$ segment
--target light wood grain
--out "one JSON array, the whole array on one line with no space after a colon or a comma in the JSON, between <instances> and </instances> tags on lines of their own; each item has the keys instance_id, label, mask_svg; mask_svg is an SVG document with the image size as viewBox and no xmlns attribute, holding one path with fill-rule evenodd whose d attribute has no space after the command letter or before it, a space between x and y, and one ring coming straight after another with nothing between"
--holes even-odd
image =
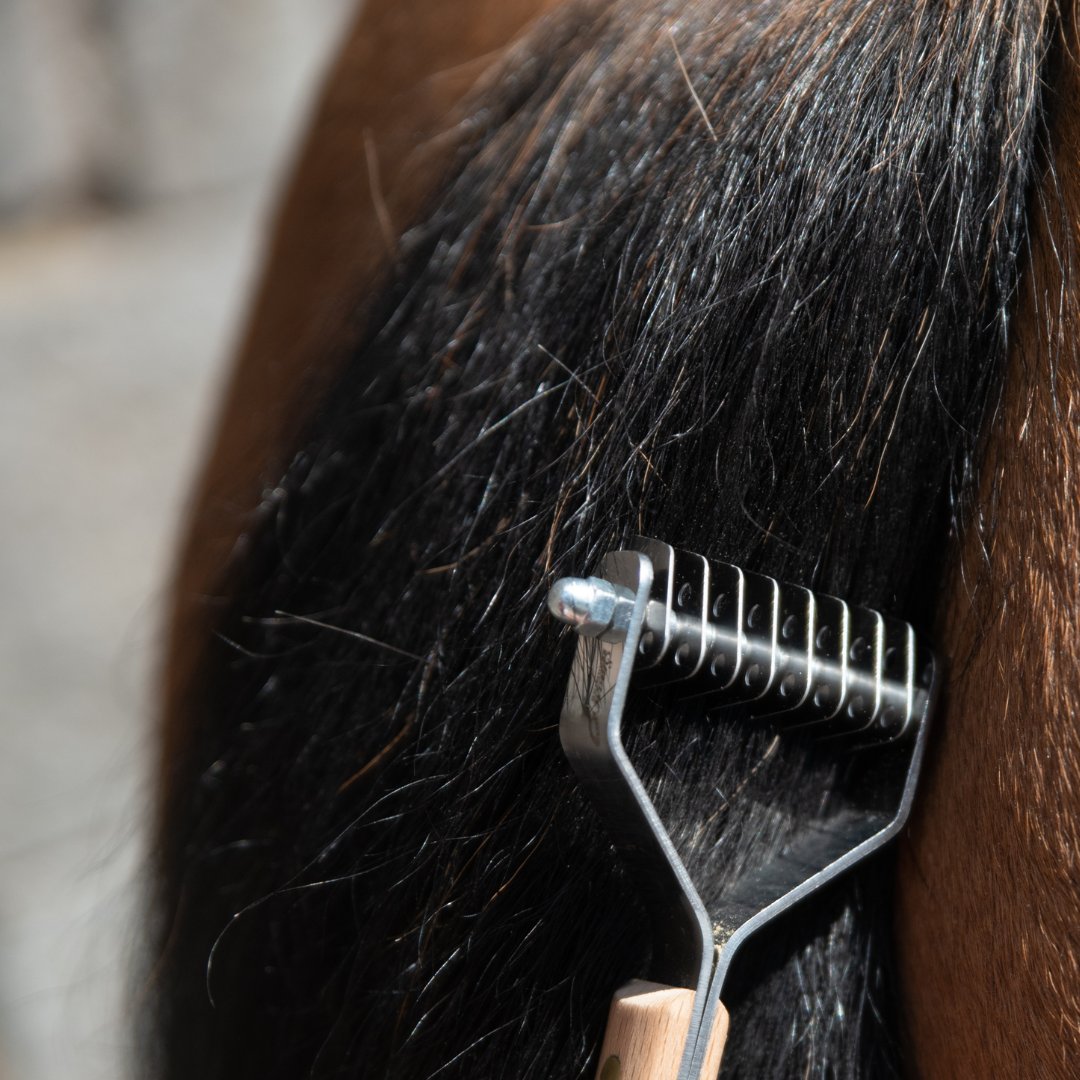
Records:
<instances>
[{"instance_id":1,"label":"light wood grain","mask_svg":"<svg viewBox=\"0 0 1080 1080\"><path fill-rule=\"evenodd\" d=\"M622 987L613 997L600 1058L597 1080L675 1080L689 1028L695 994L693 990L637 980ZM727 1011L719 1004L704 1063L697 1080L715 1080L719 1070L729 1022Z\"/></svg>"}]
</instances>

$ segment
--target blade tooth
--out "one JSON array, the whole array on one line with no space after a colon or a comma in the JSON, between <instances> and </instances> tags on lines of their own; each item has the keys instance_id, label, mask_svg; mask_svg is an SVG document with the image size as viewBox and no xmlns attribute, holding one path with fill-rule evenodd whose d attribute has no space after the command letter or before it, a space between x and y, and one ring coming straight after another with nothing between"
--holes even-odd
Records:
<instances>
[{"instance_id":1,"label":"blade tooth","mask_svg":"<svg viewBox=\"0 0 1080 1080\"><path fill-rule=\"evenodd\" d=\"M638 538L637 545L640 551L649 558L653 569L653 579L647 621L640 640L636 660L636 669L647 670L660 664L668 653L671 641L675 551L670 545L650 539Z\"/></svg>"},{"instance_id":2,"label":"blade tooth","mask_svg":"<svg viewBox=\"0 0 1080 1080\"><path fill-rule=\"evenodd\" d=\"M718 690L725 690L731 686L742 666L743 642L744 576L742 570L731 564L712 561L710 565L705 654L702 669Z\"/></svg>"},{"instance_id":3,"label":"blade tooth","mask_svg":"<svg viewBox=\"0 0 1080 1080\"><path fill-rule=\"evenodd\" d=\"M773 721L781 723L797 719L800 709L808 699L811 687L811 657L816 618L815 612L816 598L811 591L802 587L780 583L779 589L778 629L776 651L776 670L769 692L755 707L755 714L769 717Z\"/></svg>"},{"instance_id":4,"label":"blade tooth","mask_svg":"<svg viewBox=\"0 0 1080 1080\"><path fill-rule=\"evenodd\" d=\"M707 610L709 590L709 567L704 557L682 552L675 552L671 569L673 606L667 617L668 645L662 663L656 666L656 675L662 681L678 681L692 678L701 671L705 657Z\"/></svg>"}]
</instances>

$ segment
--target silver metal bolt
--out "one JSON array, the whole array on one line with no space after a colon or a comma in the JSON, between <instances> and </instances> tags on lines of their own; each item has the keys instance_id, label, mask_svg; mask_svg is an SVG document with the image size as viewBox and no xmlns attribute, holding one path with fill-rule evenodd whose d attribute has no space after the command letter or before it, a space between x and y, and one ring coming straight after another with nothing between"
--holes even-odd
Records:
<instances>
[{"instance_id":1,"label":"silver metal bolt","mask_svg":"<svg viewBox=\"0 0 1080 1080\"><path fill-rule=\"evenodd\" d=\"M630 590L597 577L581 578L572 577L557 580L549 592L547 601L549 609L554 616L571 627L580 635L588 637L604 636L605 640L618 641L625 637L633 610L634 596Z\"/></svg>"}]
</instances>

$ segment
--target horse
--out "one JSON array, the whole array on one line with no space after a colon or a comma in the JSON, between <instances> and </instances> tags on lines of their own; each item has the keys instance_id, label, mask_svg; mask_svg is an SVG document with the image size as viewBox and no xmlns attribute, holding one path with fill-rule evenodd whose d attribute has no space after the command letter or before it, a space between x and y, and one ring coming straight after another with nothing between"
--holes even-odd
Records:
<instances>
[{"instance_id":1,"label":"horse","mask_svg":"<svg viewBox=\"0 0 1080 1080\"><path fill-rule=\"evenodd\" d=\"M611 991L646 965L650 947L639 898L560 756L554 730L571 644L542 617L546 586L639 532L883 608L928 631L949 667L915 819L894 850L848 876L748 946L734 976L722 1077L1069 1076L1080 1056L1078 696L1080 389L1074 256L1080 197L1075 11L1036 0L878 6L862 0L460 0L367 0L333 65L277 217L267 262L193 497L173 587L165 668L144 1042L146 1068L158 1077L591 1076ZM686 827L688 863L709 861L722 888L724 852L769 841L830 792L836 766L816 747L730 726L661 694L632 715L645 782L661 794L673 771L691 769L697 783L666 806Z\"/></svg>"}]
</instances>

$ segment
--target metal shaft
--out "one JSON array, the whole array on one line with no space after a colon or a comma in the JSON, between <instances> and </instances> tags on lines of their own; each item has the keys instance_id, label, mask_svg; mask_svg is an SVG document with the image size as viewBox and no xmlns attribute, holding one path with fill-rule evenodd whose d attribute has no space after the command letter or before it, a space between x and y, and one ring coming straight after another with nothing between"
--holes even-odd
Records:
<instances>
[{"instance_id":1,"label":"metal shaft","mask_svg":"<svg viewBox=\"0 0 1080 1080\"><path fill-rule=\"evenodd\" d=\"M806 727L813 735L877 744L911 736L917 718L924 714L932 669L928 655L921 657L913 628L899 620L726 564L676 552L667 566L660 565L642 629L636 666L660 680L694 680L716 707L747 702L755 715L767 715L788 728ZM559 579L548 595L549 610L580 635L615 643L624 640L633 606L633 595L624 587L598 577Z\"/></svg>"}]
</instances>

